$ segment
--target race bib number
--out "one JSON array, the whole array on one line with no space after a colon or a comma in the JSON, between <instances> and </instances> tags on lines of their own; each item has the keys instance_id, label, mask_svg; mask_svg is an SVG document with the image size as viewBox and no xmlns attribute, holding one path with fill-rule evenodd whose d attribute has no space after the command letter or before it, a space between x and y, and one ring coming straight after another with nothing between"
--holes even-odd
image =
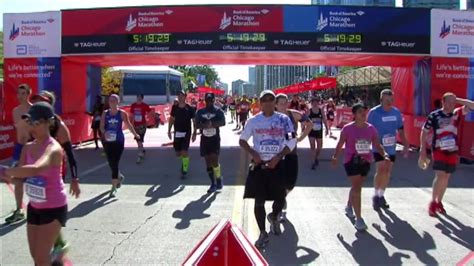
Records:
<instances>
[{"instance_id":1,"label":"race bib number","mask_svg":"<svg viewBox=\"0 0 474 266\"><path fill-rule=\"evenodd\" d=\"M370 142L369 142L365 140L358 140L355 145L356 150L358 154L369 154L371 150L371 146Z\"/></svg>"},{"instance_id":2,"label":"race bib number","mask_svg":"<svg viewBox=\"0 0 474 266\"><path fill-rule=\"evenodd\" d=\"M142 122L143 118L143 117L140 113L136 113L134 116L134 121L137 122Z\"/></svg>"},{"instance_id":3,"label":"race bib number","mask_svg":"<svg viewBox=\"0 0 474 266\"><path fill-rule=\"evenodd\" d=\"M186 132L175 132L175 138L184 138L186 136Z\"/></svg>"},{"instance_id":4,"label":"race bib number","mask_svg":"<svg viewBox=\"0 0 474 266\"><path fill-rule=\"evenodd\" d=\"M105 134L105 140L108 142L113 142L117 140L117 133L113 131L106 131Z\"/></svg>"},{"instance_id":5,"label":"race bib number","mask_svg":"<svg viewBox=\"0 0 474 266\"><path fill-rule=\"evenodd\" d=\"M386 135L382 138L382 142L383 146L388 147L394 146L396 143L396 137L391 135Z\"/></svg>"},{"instance_id":6,"label":"race bib number","mask_svg":"<svg viewBox=\"0 0 474 266\"><path fill-rule=\"evenodd\" d=\"M260 147L259 150L261 153L272 154L276 154L280 152L280 143L276 140L263 140L262 142L261 140L259 147Z\"/></svg>"},{"instance_id":7,"label":"race bib number","mask_svg":"<svg viewBox=\"0 0 474 266\"><path fill-rule=\"evenodd\" d=\"M452 150L456 148L456 143L455 139L451 136L447 136L449 137L445 137L441 139L440 139L439 143L441 151L442 150Z\"/></svg>"},{"instance_id":8,"label":"race bib number","mask_svg":"<svg viewBox=\"0 0 474 266\"><path fill-rule=\"evenodd\" d=\"M203 129L203 135L207 137L212 137L216 135L217 133L217 132L216 128L206 128L208 129Z\"/></svg>"},{"instance_id":9,"label":"race bib number","mask_svg":"<svg viewBox=\"0 0 474 266\"><path fill-rule=\"evenodd\" d=\"M38 203L46 202L46 182L44 178L42 177L32 177L27 179L25 182L25 191L26 193L30 199L30 201Z\"/></svg>"},{"instance_id":10,"label":"race bib number","mask_svg":"<svg viewBox=\"0 0 474 266\"><path fill-rule=\"evenodd\" d=\"M385 122L392 122L397 121L397 117L395 116L384 116L383 118L382 116L382 121Z\"/></svg>"},{"instance_id":11,"label":"race bib number","mask_svg":"<svg viewBox=\"0 0 474 266\"><path fill-rule=\"evenodd\" d=\"M322 129L322 125L318 122L319 123L314 123L313 126L313 130L316 131L320 131Z\"/></svg>"}]
</instances>

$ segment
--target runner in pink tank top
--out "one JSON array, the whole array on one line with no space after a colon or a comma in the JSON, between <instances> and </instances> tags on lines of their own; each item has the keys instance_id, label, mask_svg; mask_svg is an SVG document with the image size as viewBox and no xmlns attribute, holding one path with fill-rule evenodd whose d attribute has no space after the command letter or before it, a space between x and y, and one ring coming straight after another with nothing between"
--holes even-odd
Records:
<instances>
[{"instance_id":1,"label":"runner in pink tank top","mask_svg":"<svg viewBox=\"0 0 474 266\"><path fill-rule=\"evenodd\" d=\"M28 113L23 116L29 126L29 130L35 141L28 143L23 149L21 154L19 167L9 169L0 167L0 177L8 182L12 182L12 177L25 179L25 189L26 193L29 197L29 202L27 212L27 232L30 250L35 265L51 265L51 251L55 241L60 232L62 226L65 226L67 218L67 197L61 174L61 169L63 161L63 153L62 148L59 143L50 136L50 126L53 121L54 113L52 106L48 103L43 102L39 102L32 105Z\"/></svg>"}]
</instances>

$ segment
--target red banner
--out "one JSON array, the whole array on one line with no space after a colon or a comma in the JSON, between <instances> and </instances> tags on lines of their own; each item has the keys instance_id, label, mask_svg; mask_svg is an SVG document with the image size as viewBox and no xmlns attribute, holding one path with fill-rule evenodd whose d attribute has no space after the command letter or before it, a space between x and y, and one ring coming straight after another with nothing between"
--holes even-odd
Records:
<instances>
[{"instance_id":1,"label":"red banner","mask_svg":"<svg viewBox=\"0 0 474 266\"><path fill-rule=\"evenodd\" d=\"M0 160L3 160L8 158L11 157L11 156L13 152L13 148L16 141L16 138L14 126L11 124L4 124L0 123Z\"/></svg>"},{"instance_id":2,"label":"red banner","mask_svg":"<svg viewBox=\"0 0 474 266\"><path fill-rule=\"evenodd\" d=\"M199 87L198 89L197 87L197 92L200 93L213 93L217 95L224 95L225 91L223 90L207 87Z\"/></svg>"},{"instance_id":3,"label":"red banner","mask_svg":"<svg viewBox=\"0 0 474 266\"><path fill-rule=\"evenodd\" d=\"M62 36L80 36L146 33L175 32L269 32L283 32L283 7L267 6L178 6L171 7L142 7L103 9L73 10L62 10Z\"/></svg>"},{"instance_id":4,"label":"red banner","mask_svg":"<svg viewBox=\"0 0 474 266\"><path fill-rule=\"evenodd\" d=\"M351 108L337 108L336 111L336 125L338 128L342 128L345 125L353 121L353 116Z\"/></svg>"},{"instance_id":5,"label":"red banner","mask_svg":"<svg viewBox=\"0 0 474 266\"><path fill-rule=\"evenodd\" d=\"M275 93L294 94L301 93L309 91L317 90L321 90L333 88L336 88L337 84L337 82L336 78L328 77L320 77L322 78L318 78L308 81L291 85L284 88L274 90Z\"/></svg>"}]
</instances>

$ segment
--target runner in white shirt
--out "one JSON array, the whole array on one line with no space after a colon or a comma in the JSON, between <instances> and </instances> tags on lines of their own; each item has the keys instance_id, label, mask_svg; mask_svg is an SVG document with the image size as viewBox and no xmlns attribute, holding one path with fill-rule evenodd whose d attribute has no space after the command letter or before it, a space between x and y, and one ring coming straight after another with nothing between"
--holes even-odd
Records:
<instances>
[{"instance_id":1,"label":"runner in white shirt","mask_svg":"<svg viewBox=\"0 0 474 266\"><path fill-rule=\"evenodd\" d=\"M287 115L281 113L275 112L276 100L275 94L271 91L267 90L261 93L260 97L260 101L262 109L261 113L251 118L247 123L241 135L239 145L252 156L252 161L250 167L245 189L244 198L255 198L254 212L260 232L260 236L254 245L258 248L263 248L269 241L265 226L265 200L274 200L272 213L268 217L271 225L270 229L276 235L281 234L280 224L277 217L282 210L285 200L286 191L285 182L285 171L282 159L294 149L296 145L295 131L292 123L290 119ZM253 147L250 147L248 140L253 137Z\"/></svg>"}]
</instances>

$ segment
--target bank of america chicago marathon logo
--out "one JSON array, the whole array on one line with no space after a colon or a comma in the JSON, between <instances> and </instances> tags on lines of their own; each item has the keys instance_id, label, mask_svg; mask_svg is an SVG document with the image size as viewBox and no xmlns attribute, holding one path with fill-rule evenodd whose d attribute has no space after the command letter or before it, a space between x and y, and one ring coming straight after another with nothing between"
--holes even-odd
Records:
<instances>
[{"instance_id":1,"label":"bank of america chicago marathon logo","mask_svg":"<svg viewBox=\"0 0 474 266\"><path fill-rule=\"evenodd\" d=\"M228 16L227 12L224 12L222 19L221 18L219 29L224 30L232 25L235 26L256 27L260 26L260 22L256 21L256 16L261 15L267 15L271 11L267 9L263 9L261 10L233 10L231 16Z\"/></svg>"},{"instance_id":2,"label":"bank of america chicago marathon logo","mask_svg":"<svg viewBox=\"0 0 474 266\"><path fill-rule=\"evenodd\" d=\"M154 11L138 12L136 17L135 18L131 12L126 23L125 30L128 32L130 32L137 27L140 28L150 28L163 27L164 23L160 21L160 20L159 16L170 15L174 13L174 11L169 9L168 9L163 12L164 11Z\"/></svg>"},{"instance_id":3,"label":"bank of america chicago marathon logo","mask_svg":"<svg viewBox=\"0 0 474 266\"><path fill-rule=\"evenodd\" d=\"M324 12L320 12L316 27L316 31L321 31L328 26L338 28L354 28L356 27L356 23L351 23L351 17L360 16L364 16L365 12L361 10L360 10L356 12L334 11L329 11L329 17L325 17L323 13Z\"/></svg>"},{"instance_id":4,"label":"bank of america chicago marathon logo","mask_svg":"<svg viewBox=\"0 0 474 266\"><path fill-rule=\"evenodd\" d=\"M13 23L11 31L10 30L9 40L13 41L14 40L20 35L20 28L15 26L15 23Z\"/></svg>"},{"instance_id":5,"label":"bank of america chicago marathon logo","mask_svg":"<svg viewBox=\"0 0 474 266\"><path fill-rule=\"evenodd\" d=\"M446 20L444 20L441 29L439 36L442 40L443 39L450 34L451 30L451 26L450 25L446 25Z\"/></svg>"}]
</instances>

